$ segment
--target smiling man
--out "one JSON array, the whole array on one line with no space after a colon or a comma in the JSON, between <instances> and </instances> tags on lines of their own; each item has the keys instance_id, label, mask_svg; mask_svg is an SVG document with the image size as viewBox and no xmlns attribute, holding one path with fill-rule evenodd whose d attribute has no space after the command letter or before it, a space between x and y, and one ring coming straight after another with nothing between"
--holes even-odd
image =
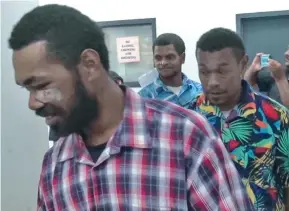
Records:
<instances>
[{"instance_id":1,"label":"smiling man","mask_svg":"<svg viewBox=\"0 0 289 211\"><path fill-rule=\"evenodd\" d=\"M46 123L57 130L58 136L62 136L44 156L38 191L38 211L51 211L142 210L158 211L163 210L201 210L246 211L252 210L252 205L245 192L237 172L224 146L207 121L200 115L168 102L144 99L132 90L113 81L109 75L109 60L103 32L91 19L73 8L57 5L45 5L34 9L23 16L13 29L8 43L13 50L13 62L15 69L15 76L17 84L27 89L30 93L29 106L36 114L46 118Z\"/></svg>"},{"instance_id":2,"label":"smiling man","mask_svg":"<svg viewBox=\"0 0 289 211\"><path fill-rule=\"evenodd\" d=\"M240 37L234 32L228 29L220 28L215 28L202 35L196 45L196 54L199 70L199 76L205 93L197 97L192 103L190 109L194 110L205 116L211 123L219 133L239 172L251 200L257 210L274 210L283 211L288 204L288 201L285 196L288 192L289 180L289 114L287 109L273 100L253 90L246 81L242 80L243 73L247 66L248 59L245 53L245 47Z\"/></svg>"},{"instance_id":3,"label":"smiling man","mask_svg":"<svg viewBox=\"0 0 289 211\"><path fill-rule=\"evenodd\" d=\"M155 66L159 74L155 81L143 88L139 93L142 97L169 101L186 108L195 96L202 91L201 84L193 81L188 78L182 71L182 66L185 62L185 44L181 37L175 34L171 33L166 33L158 36L153 45L154 61Z\"/></svg>"}]
</instances>

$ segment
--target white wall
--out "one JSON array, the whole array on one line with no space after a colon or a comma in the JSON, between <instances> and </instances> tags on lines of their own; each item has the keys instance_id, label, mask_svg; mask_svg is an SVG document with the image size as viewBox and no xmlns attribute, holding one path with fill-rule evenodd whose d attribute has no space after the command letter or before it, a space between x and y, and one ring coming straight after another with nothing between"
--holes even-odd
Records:
<instances>
[{"instance_id":1,"label":"white wall","mask_svg":"<svg viewBox=\"0 0 289 211\"><path fill-rule=\"evenodd\" d=\"M39 0L39 5L55 3L71 6L76 8L96 21L105 21L129 19L150 18L155 17L157 22L157 35L167 32L172 32L181 36L185 41L187 49L187 60L183 70L191 79L199 81L196 66L196 61L194 56L195 46L197 40L201 34L213 27L226 27L235 30L235 16L237 13L258 12L266 11L285 10L289 9L289 0L276 0L272 1L266 0L244 0L236 2L237 1L227 0L209 1L203 0L199 1L183 0L174 1L162 0L93 0L95 1L87 0L76 1L66 0Z\"/></svg>"},{"instance_id":2,"label":"white wall","mask_svg":"<svg viewBox=\"0 0 289 211\"><path fill-rule=\"evenodd\" d=\"M37 189L39 178L41 165L44 153L48 148L48 137L47 128L44 122L41 118L37 118L33 112L28 109L28 92L24 89L22 89L15 84L14 75L14 71L12 65L12 52L8 47L8 41L12 28L21 17L25 13L38 5L38 0L28 0L24 1L1 1L1 210L6 211L31 211L36 210L37 198Z\"/></svg>"}]
</instances>

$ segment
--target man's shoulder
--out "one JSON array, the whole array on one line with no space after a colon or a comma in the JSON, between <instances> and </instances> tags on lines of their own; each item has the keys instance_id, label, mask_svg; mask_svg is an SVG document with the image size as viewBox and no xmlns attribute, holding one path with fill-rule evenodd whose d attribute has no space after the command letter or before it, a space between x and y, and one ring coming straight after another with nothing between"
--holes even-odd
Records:
<instances>
[{"instance_id":1,"label":"man's shoulder","mask_svg":"<svg viewBox=\"0 0 289 211\"><path fill-rule=\"evenodd\" d=\"M169 101L162 100L156 99L145 99L144 102L147 108L156 113L162 113L166 115L169 115L182 118L183 117L188 114L191 115L192 112L191 112L184 108L176 104Z\"/></svg>"},{"instance_id":2,"label":"man's shoulder","mask_svg":"<svg viewBox=\"0 0 289 211\"><path fill-rule=\"evenodd\" d=\"M56 161L57 160L60 153L63 149L64 145L67 140L68 143L71 138L69 138L73 135L68 135L70 136L58 138L58 140L54 142L53 146L51 148L47 149L49 150L45 153L43 161L43 165L51 164L51 163Z\"/></svg>"},{"instance_id":3,"label":"man's shoulder","mask_svg":"<svg viewBox=\"0 0 289 211\"><path fill-rule=\"evenodd\" d=\"M154 82L151 82L151 83L142 88L141 89L138 93L140 96L145 97L149 97L152 93L154 89L155 85Z\"/></svg>"},{"instance_id":4,"label":"man's shoulder","mask_svg":"<svg viewBox=\"0 0 289 211\"><path fill-rule=\"evenodd\" d=\"M202 84L201 83L188 78L187 81L187 83L192 85L198 89L198 90L202 90Z\"/></svg>"},{"instance_id":5,"label":"man's shoulder","mask_svg":"<svg viewBox=\"0 0 289 211\"><path fill-rule=\"evenodd\" d=\"M261 93L255 92L254 93L255 97L255 101L257 109L257 112L260 112L268 118L276 121L278 120L282 120L283 123L289 124L288 122L289 116L289 110L284 106L278 102L271 98Z\"/></svg>"},{"instance_id":6,"label":"man's shoulder","mask_svg":"<svg viewBox=\"0 0 289 211\"><path fill-rule=\"evenodd\" d=\"M205 100L205 96L201 90L200 92L198 92L192 100L188 108L189 110L193 110L193 111L197 110L198 106Z\"/></svg>"},{"instance_id":7,"label":"man's shoulder","mask_svg":"<svg viewBox=\"0 0 289 211\"><path fill-rule=\"evenodd\" d=\"M256 103L258 107L262 110L269 108L264 105L270 104L273 109L278 110L285 110L283 111L288 112L288 109L284 106L275 100L266 95L263 94L259 92L254 92L255 100Z\"/></svg>"},{"instance_id":8,"label":"man's shoulder","mask_svg":"<svg viewBox=\"0 0 289 211\"><path fill-rule=\"evenodd\" d=\"M173 122L177 122L185 124L190 124L195 127L199 128L203 128L204 124L206 124L207 123L204 117L198 113L194 111L184 108L173 103L168 101L164 101L155 99L145 99L145 104L148 109L156 114L158 114L165 118L169 119ZM157 119L158 121L162 121L162 119Z\"/></svg>"},{"instance_id":9,"label":"man's shoulder","mask_svg":"<svg viewBox=\"0 0 289 211\"><path fill-rule=\"evenodd\" d=\"M202 84L201 83L188 78L188 80L187 78L188 83L193 84L198 87L202 87Z\"/></svg>"},{"instance_id":10,"label":"man's shoulder","mask_svg":"<svg viewBox=\"0 0 289 211\"><path fill-rule=\"evenodd\" d=\"M179 134L175 137L181 137L184 139L180 140L184 147L185 156L186 154L187 156L191 149L193 149L199 152L203 150L203 146L211 144L216 142L221 143L218 134L205 117L195 111L190 110L179 106L170 102L166 101L162 101L154 99L146 99L146 107L147 107L156 114L154 120L163 128L175 131ZM170 138L174 139L174 137Z\"/></svg>"}]
</instances>

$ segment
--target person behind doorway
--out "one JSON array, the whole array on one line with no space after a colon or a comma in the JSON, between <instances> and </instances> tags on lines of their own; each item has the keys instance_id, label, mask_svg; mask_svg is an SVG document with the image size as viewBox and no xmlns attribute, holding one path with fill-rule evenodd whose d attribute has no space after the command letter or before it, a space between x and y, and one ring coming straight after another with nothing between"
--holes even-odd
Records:
<instances>
[{"instance_id":1,"label":"person behind doorway","mask_svg":"<svg viewBox=\"0 0 289 211\"><path fill-rule=\"evenodd\" d=\"M171 33L166 33L157 37L153 44L154 63L159 75L156 80L140 90L139 93L142 97L155 99L166 100L174 103L186 108L195 96L202 91L201 84L193 81L188 78L182 71L182 66L185 61L185 50L186 50L184 41L178 35Z\"/></svg>"},{"instance_id":2,"label":"person behind doorway","mask_svg":"<svg viewBox=\"0 0 289 211\"><path fill-rule=\"evenodd\" d=\"M227 149L242 179L251 200L257 210L285 210L286 200L283 194L288 193L289 170L288 166L289 162L289 115L288 111L285 107L261 93L255 92L247 82L241 79L243 74L247 66L248 58L245 53L245 47L240 37L234 32L228 29L222 28L214 28L203 34L198 41L196 45L196 54L199 70L199 76L203 87L204 93L196 97L189 108L205 116L211 123L222 137L223 142Z\"/></svg>"},{"instance_id":3,"label":"person behind doorway","mask_svg":"<svg viewBox=\"0 0 289 211\"><path fill-rule=\"evenodd\" d=\"M272 59L269 60L269 64L267 68L269 70L263 70L261 66L260 58L262 55L262 53L258 53L255 57L251 65L247 70L244 75L244 79L253 87L257 88L259 91L263 92L273 99L280 103L289 108L289 46L288 49L285 53L285 66L283 67L279 61Z\"/></svg>"},{"instance_id":4,"label":"person behind doorway","mask_svg":"<svg viewBox=\"0 0 289 211\"><path fill-rule=\"evenodd\" d=\"M23 16L13 29L8 43L13 50L13 61L16 83L30 91L29 106L38 115L45 118L49 126L58 128L58 135L62 136L44 156L39 185L38 200L38 210L51 210L55 211L72 210L82 211L103 210L205 210L243 211L252 210L251 203L244 190L240 178L221 141L207 121L200 115L168 102L144 99L128 87L118 85L109 77L109 59L104 34L94 21L73 8L57 5L47 5L37 7Z\"/></svg>"}]
</instances>

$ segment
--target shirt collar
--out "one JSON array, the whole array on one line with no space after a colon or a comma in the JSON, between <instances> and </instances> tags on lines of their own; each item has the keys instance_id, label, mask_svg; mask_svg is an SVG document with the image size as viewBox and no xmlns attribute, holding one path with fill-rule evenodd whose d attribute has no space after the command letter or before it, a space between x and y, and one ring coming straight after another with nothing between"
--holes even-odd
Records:
<instances>
[{"instance_id":1,"label":"shirt collar","mask_svg":"<svg viewBox=\"0 0 289 211\"><path fill-rule=\"evenodd\" d=\"M246 81L242 80L242 91L240 100L238 104L233 109L236 113L237 116L243 117L251 120L255 119L255 115L257 110L256 105L255 98L255 94L252 88ZM202 110L208 113L221 117L222 113L218 107L210 104L210 103L206 98L204 94L203 93L198 96L196 101L195 102L195 106L199 107Z\"/></svg>"},{"instance_id":2,"label":"shirt collar","mask_svg":"<svg viewBox=\"0 0 289 211\"><path fill-rule=\"evenodd\" d=\"M145 100L132 90L126 87L122 87L125 93L125 105L124 109L123 118L115 133L107 143L107 147L114 148L114 149L122 147L143 148L152 148L152 141L153 119L153 114L147 111L150 109L146 107ZM79 158L83 155L86 150L86 147L81 136L76 134L71 134L70 136L59 139L57 144L61 144L61 148L59 151L58 161L62 162L66 160L70 159L76 156Z\"/></svg>"},{"instance_id":3,"label":"shirt collar","mask_svg":"<svg viewBox=\"0 0 289 211\"><path fill-rule=\"evenodd\" d=\"M167 84L166 86L160 78L160 76L159 76L155 79L154 83L156 92L159 93L163 91L164 89L164 91L168 91ZM182 74L182 86L192 86L192 83L190 79L188 79L188 78L183 72Z\"/></svg>"}]
</instances>

